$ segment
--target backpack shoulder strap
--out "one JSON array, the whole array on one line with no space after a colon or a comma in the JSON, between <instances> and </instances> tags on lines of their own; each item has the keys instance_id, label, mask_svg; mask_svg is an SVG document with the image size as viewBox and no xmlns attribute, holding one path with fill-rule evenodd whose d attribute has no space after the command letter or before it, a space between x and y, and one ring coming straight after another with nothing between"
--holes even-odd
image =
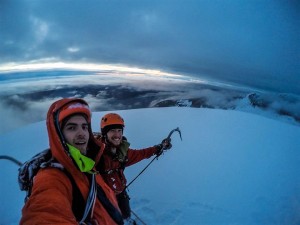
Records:
<instances>
[{"instance_id":1,"label":"backpack shoulder strap","mask_svg":"<svg viewBox=\"0 0 300 225\"><path fill-rule=\"evenodd\" d=\"M72 210L75 216L77 221L81 221L82 218L84 213L85 207L85 202L83 197L74 179L71 175L67 170L64 170L65 173L68 177L71 182L72 186Z\"/></svg>"},{"instance_id":2,"label":"backpack shoulder strap","mask_svg":"<svg viewBox=\"0 0 300 225\"><path fill-rule=\"evenodd\" d=\"M130 144L127 140L127 138L123 136L122 141L122 142L118 148L117 156L118 160L122 163L123 162L127 163L126 162L128 149L130 145Z\"/></svg>"},{"instance_id":3,"label":"backpack shoulder strap","mask_svg":"<svg viewBox=\"0 0 300 225\"><path fill-rule=\"evenodd\" d=\"M118 209L112 204L106 195L104 191L100 185L97 185L97 197L107 212L111 217L118 225L122 225L124 224L122 215Z\"/></svg>"}]
</instances>

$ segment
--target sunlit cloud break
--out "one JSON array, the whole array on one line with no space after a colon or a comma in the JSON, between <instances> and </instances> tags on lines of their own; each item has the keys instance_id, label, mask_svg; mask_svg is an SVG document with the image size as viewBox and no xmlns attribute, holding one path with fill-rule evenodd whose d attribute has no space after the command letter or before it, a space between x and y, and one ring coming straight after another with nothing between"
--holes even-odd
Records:
<instances>
[{"instance_id":1,"label":"sunlit cloud break","mask_svg":"<svg viewBox=\"0 0 300 225\"><path fill-rule=\"evenodd\" d=\"M73 70L97 71L113 71L128 72L138 74L150 74L154 76L180 77L182 77L182 75L164 72L159 70L147 69L138 68L134 67L130 67L119 65L102 64L84 63L77 63L55 62L36 62L32 63L23 63L25 64L14 63L0 64L0 73L23 72L42 70L68 69ZM74 52L79 50L76 48L71 48L68 50Z\"/></svg>"},{"instance_id":2,"label":"sunlit cloud break","mask_svg":"<svg viewBox=\"0 0 300 225\"><path fill-rule=\"evenodd\" d=\"M146 80L150 79L151 80L166 79L175 81L199 84L207 84L226 87L227 86L232 87L236 85L227 83L213 79L204 78L204 75L201 79L201 75L197 77L167 72L156 69L146 69L135 67L130 67L125 65L107 64L85 63L80 63L62 62L52 58L48 58L50 59L45 59L32 61L25 63L10 63L0 64L0 76L2 74L34 72L43 71L53 71L58 70L75 71L79 71L94 72L94 75L106 75L112 78L123 78L135 80Z\"/></svg>"}]
</instances>

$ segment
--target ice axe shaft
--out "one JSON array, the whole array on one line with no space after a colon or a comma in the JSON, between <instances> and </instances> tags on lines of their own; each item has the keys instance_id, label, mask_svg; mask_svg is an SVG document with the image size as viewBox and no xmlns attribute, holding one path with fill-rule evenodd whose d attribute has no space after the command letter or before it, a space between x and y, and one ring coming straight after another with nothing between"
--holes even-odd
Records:
<instances>
[{"instance_id":1,"label":"ice axe shaft","mask_svg":"<svg viewBox=\"0 0 300 225\"><path fill-rule=\"evenodd\" d=\"M129 187L144 171L151 165L149 164L152 164L155 159L158 159L159 155L156 155L145 167L130 183L125 187L125 189ZM182 141L182 139L181 132L179 128L179 127L176 128L170 131L169 135L168 136L165 140L168 140L166 141L171 142L171 137L172 135L176 130L179 134Z\"/></svg>"}]
</instances>

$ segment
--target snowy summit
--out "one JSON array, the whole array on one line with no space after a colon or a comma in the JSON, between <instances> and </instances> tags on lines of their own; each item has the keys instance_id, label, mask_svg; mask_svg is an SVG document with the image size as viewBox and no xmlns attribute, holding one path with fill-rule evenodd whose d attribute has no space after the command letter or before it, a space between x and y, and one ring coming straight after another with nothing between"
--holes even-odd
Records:
<instances>
[{"instance_id":1,"label":"snowy summit","mask_svg":"<svg viewBox=\"0 0 300 225\"><path fill-rule=\"evenodd\" d=\"M154 161L151 165L129 188L132 209L146 224L175 225L206 225L229 224L250 225L299 224L300 220L299 210L300 200L299 189L300 185L299 174L299 165L300 127L277 120L270 119L262 116L244 112L225 110L182 107L171 107L167 108L157 108L117 111L126 121L125 135L133 148L140 148L160 142L173 128L180 127L182 134L182 142L176 132L172 135L173 148ZM0 136L0 144L1 154L12 156L23 162L27 160L38 152L48 147L48 140L44 120L13 131ZM20 191L17 183L18 167L9 161L0 160L2 171L1 175L2 181L0 193L2 203L0 207L1 215L0 224L13 225L18 224L24 202L25 193ZM149 160L144 161L130 167L125 170L129 182L146 166ZM105 112L93 112L93 131L99 131L99 121Z\"/></svg>"}]
</instances>

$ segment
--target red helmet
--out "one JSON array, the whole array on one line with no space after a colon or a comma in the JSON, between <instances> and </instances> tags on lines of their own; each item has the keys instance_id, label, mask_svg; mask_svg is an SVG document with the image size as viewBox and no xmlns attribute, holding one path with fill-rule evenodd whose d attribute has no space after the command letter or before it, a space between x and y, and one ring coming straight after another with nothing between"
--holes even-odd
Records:
<instances>
[{"instance_id":1,"label":"red helmet","mask_svg":"<svg viewBox=\"0 0 300 225\"><path fill-rule=\"evenodd\" d=\"M104 115L101 120L100 125L101 129L101 133L104 135L111 129L115 128L119 128L123 129L125 126L124 119L119 115L115 113L109 113L105 115Z\"/></svg>"}]
</instances>

